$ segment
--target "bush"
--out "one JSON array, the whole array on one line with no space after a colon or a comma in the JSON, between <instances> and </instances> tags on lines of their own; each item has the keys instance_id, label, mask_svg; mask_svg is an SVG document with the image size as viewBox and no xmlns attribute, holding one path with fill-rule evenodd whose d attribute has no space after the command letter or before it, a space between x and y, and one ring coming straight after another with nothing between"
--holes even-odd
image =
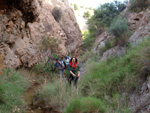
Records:
<instances>
[{"instance_id":1,"label":"bush","mask_svg":"<svg viewBox=\"0 0 150 113\"><path fill-rule=\"evenodd\" d=\"M37 74L42 74L40 73L44 74L48 74L49 76L55 74L54 66L54 62L52 61L48 61L50 62L45 62L47 63L43 62L39 63L33 66L32 68L32 72L36 73Z\"/></svg>"},{"instance_id":2,"label":"bush","mask_svg":"<svg viewBox=\"0 0 150 113\"><path fill-rule=\"evenodd\" d=\"M130 4L131 4L129 8L131 11L141 11L147 8L148 6L149 8L150 2L149 0L130 0Z\"/></svg>"},{"instance_id":3,"label":"bush","mask_svg":"<svg viewBox=\"0 0 150 113\"><path fill-rule=\"evenodd\" d=\"M87 96L95 96L101 99L104 99L104 95L105 97L106 95L111 97L114 94L118 93L120 94L123 88L125 91L126 92L131 92L133 89L134 88L136 89L140 84L140 80L143 80L139 78L141 74L139 73L144 70L144 74L143 72L142 75L143 78L145 74L146 71L146 80L149 73L149 64L150 66L149 59L149 47L150 40L148 39L149 40L144 40L142 43L135 47L130 50L126 55L121 58L113 59L112 60L107 62L107 60L104 61L100 63L93 63L95 64L90 67L90 72L89 70L82 78L81 81L82 93ZM89 69L89 68L87 69L88 71Z\"/></svg>"},{"instance_id":4,"label":"bush","mask_svg":"<svg viewBox=\"0 0 150 113\"><path fill-rule=\"evenodd\" d=\"M62 13L60 8L56 7L52 10L52 14L57 22L59 22L62 16Z\"/></svg>"},{"instance_id":5,"label":"bush","mask_svg":"<svg viewBox=\"0 0 150 113\"><path fill-rule=\"evenodd\" d=\"M65 112L66 113L104 113L106 110L105 103L98 99L99 98L91 97L84 97L80 99L75 99L71 101Z\"/></svg>"},{"instance_id":6,"label":"bush","mask_svg":"<svg viewBox=\"0 0 150 113\"><path fill-rule=\"evenodd\" d=\"M145 47L146 45L148 46L144 48L138 53L137 58L137 68L139 69L140 73L142 79L146 80L150 73L150 47L148 43L149 41L146 43L145 42ZM150 39L146 39L145 41L149 40Z\"/></svg>"},{"instance_id":7,"label":"bush","mask_svg":"<svg viewBox=\"0 0 150 113\"><path fill-rule=\"evenodd\" d=\"M45 63L48 59L49 55L54 54L54 53L57 54L61 51L61 49L59 45L59 40L56 38L55 37L43 36L39 44L39 48L40 48L42 54L45 61Z\"/></svg>"},{"instance_id":8,"label":"bush","mask_svg":"<svg viewBox=\"0 0 150 113\"><path fill-rule=\"evenodd\" d=\"M74 10L78 10L79 9L77 5L78 4L74 4Z\"/></svg>"},{"instance_id":9,"label":"bush","mask_svg":"<svg viewBox=\"0 0 150 113\"><path fill-rule=\"evenodd\" d=\"M88 18L91 17L90 11L86 11L88 12L84 12L83 16L84 18Z\"/></svg>"},{"instance_id":10,"label":"bush","mask_svg":"<svg viewBox=\"0 0 150 113\"><path fill-rule=\"evenodd\" d=\"M106 3L100 6L94 11L94 15L88 20L88 28L90 33L94 34L94 36L98 36L101 32L105 30L105 28L109 27L113 21L114 20L115 20L118 15L126 8L127 4L128 3L124 3L116 1L111 3Z\"/></svg>"},{"instance_id":11,"label":"bush","mask_svg":"<svg viewBox=\"0 0 150 113\"><path fill-rule=\"evenodd\" d=\"M88 51L86 52L80 57L79 62L81 63L82 61L82 63L86 62L89 58L93 56L95 54L91 51Z\"/></svg>"},{"instance_id":12,"label":"bush","mask_svg":"<svg viewBox=\"0 0 150 113\"><path fill-rule=\"evenodd\" d=\"M36 100L35 100L33 104L37 104L37 106L41 105L43 105L39 107L45 108L45 106L50 106L51 108L56 110L59 109L64 110L62 109L66 108L70 101L71 100L74 98L80 97L80 92L76 89L74 87L70 87L68 83L67 83L61 79L55 79L53 82L49 83L46 84L42 86L42 90L41 90L36 97L35 95L36 99L35 97ZM41 104L41 103L45 103L46 104ZM38 98L37 100L36 98Z\"/></svg>"},{"instance_id":13,"label":"bush","mask_svg":"<svg viewBox=\"0 0 150 113\"><path fill-rule=\"evenodd\" d=\"M22 112L23 108L22 108L25 103L24 102L22 96L25 90L29 87L30 83L22 76L17 72L13 70L7 69L6 69L0 77L0 112L3 113L12 113L15 108L20 108L21 111L18 112Z\"/></svg>"},{"instance_id":14,"label":"bush","mask_svg":"<svg viewBox=\"0 0 150 113\"><path fill-rule=\"evenodd\" d=\"M126 19L118 19L118 20L112 23L109 29L109 33L115 36L120 38L124 36L126 36L124 35L128 32L128 28L127 21Z\"/></svg>"},{"instance_id":15,"label":"bush","mask_svg":"<svg viewBox=\"0 0 150 113\"><path fill-rule=\"evenodd\" d=\"M85 31L81 34L83 34L83 43L82 47L83 51L88 50L90 50L91 49L93 44L95 40L94 35L87 30L88 31Z\"/></svg>"}]
</instances>

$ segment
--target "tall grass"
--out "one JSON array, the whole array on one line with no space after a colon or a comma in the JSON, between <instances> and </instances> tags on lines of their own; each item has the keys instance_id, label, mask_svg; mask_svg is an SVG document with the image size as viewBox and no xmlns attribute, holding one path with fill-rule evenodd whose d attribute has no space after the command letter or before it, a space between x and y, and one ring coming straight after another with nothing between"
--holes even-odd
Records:
<instances>
[{"instance_id":1,"label":"tall grass","mask_svg":"<svg viewBox=\"0 0 150 113\"><path fill-rule=\"evenodd\" d=\"M35 103L46 103L41 105L41 107L49 106L53 109L58 109L64 112L65 113L113 113L129 113L131 112L128 107L128 96L134 91L138 89L141 85L143 79L140 78L142 78L146 79L149 75L149 68L150 62L149 55L150 57L150 52L148 51L150 47L149 42L150 44L150 39L148 38L147 38L137 45L128 50L126 55L122 57L119 57L115 59L111 59L100 62L95 61L98 60L93 56L89 58L86 62L86 68L85 66L86 71L85 75L81 77L77 88L70 86L67 82L67 81L61 79L57 79L50 83L46 84L42 86L42 90L36 95L36 99ZM124 97L122 94L125 93Z\"/></svg>"},{"instance_id":2,"label":"tall grass","mask_svg":"<svg viewBox=\"0 0 150 113\"><path fill-rule=\"evenodd\" d=\"M94 65L92 64L92 62L87 64L92 66L86 67L88 71L87 72L82 78L80 82L81 83L80 85L82 93L85 96L96 96L96 97L109 103L109 108L113 109L113 107L116 108L116 106L112 106L110 100L112 100L114 94L120 94L120 95L124 92L126 92L128 94L132 92L134 90L132 89L137 89L140 87L141 79L140 77L145 78L144 74L145 75L146 73L146 79L148 75L149 77L149 67L150 63L149 55L150 55L148 50L147 52L147 48L149 51L150 44L149 46L150 40L150 39L145 39L147 40L143 40L143 42L138 44L138 46L134 47L130 50L128 51L126 55L121 58L114 59L108 60L106 60L100 63L94 63ZM117 103L120 104L120 101ZM141 72L142 69L142 74ZM109 98L104 98L107 97Z\"/></svg>"},{"instance_id":3,"label":"tall grass","mask_svg":"<svg viewBox=\"0 0 150 113\"><path fill-rule=\"evenodd\" d=\"M104 101L103 103L100 99L93 97L86 97L79 99L75 99L71 101L69 106L68 107L64 112L65 113L104 113L106 111L106 107Z\"/></svg>"},{"instance_id":4,"label":"tall grass","mask_svg":"<svg viewBox=\"0 0 150 113\"><path fill-rule=\"evenodd\" d=\"M22 111L23 109L23 105L26 103L24 103L22 95L23 95L24 91L28 88L29 84L29 83L25 78L15 71L13 70L8 69L4 70L4 71L2 75L0 75L0 113L8 113L17 112L16 110L20 110L18 112L24 112Z\"/></svg>"},{"instance_id":5,"label":"tall grass","mask_svg":"<svg viewBox=\"0 0 150 113\"><path fill-rule=\"evenodd\" d=\"M42 90L36 95L35 94L35 99L37 98L39 99L35 100L33 104L38 104L39 106L41 102L44 102L45 104L39 107L45 108L43 107L48 106L54 109L55 110L62 110L68 106L70 101L75 98L79 98L81 95L78 88L77 89L73 86L70 86L67 81L61 78L62 79L55 79L53 82L49 83L46 84L42 86Z\"/></svg>"}]
</instances>

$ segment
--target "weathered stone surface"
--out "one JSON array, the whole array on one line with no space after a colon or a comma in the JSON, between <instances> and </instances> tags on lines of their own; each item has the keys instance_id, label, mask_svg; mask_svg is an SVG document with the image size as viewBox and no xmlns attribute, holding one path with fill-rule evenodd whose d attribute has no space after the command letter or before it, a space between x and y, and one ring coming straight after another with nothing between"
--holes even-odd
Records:
<instances>
[{"instance_id":1,"label":"weathered stone surface","mask_svg":"<svg viewBox=\"0 0 150 113\"><path fill-rule=\"evenodd\" d=\"M0 21L0 53L2 53L5 58L4 59L7 66L15 68L22 66L29 67L33 66L33 65L38 62L43 58L41 57L43 53L39 50L39 43L41 40L42 36L55 38L55 39L59 40L59 45L58 45L60 49L58 54L61 55L67 55L69 52L73 55L79 55L81 51L82 39L81 31L80 30L73 12L67 0L23 0L19 2L18 0L15 0L16 3L13 2L9 4L4 0L0 2L4 5L0 5L0 16L1 16ZM60 17L60 21L56 20L56 19L52 13L53 9L57 7L58 8L59 8L61 14ZM51 50L49 50L49 53L51 53Z\"/></svg>"},{"instance_id":2,"label":"weathered stone surface","mask_svg":"<svg viewBox=\"0 0 150 113\"><path fill-rule=\"evenodd\" d=\"M109 40L114 38L114 36L111 36L109 33L105 32L103 33L97 38L95 42L92 50L94 53L99 52L101 48L105 46L105 43Z\"/></svg>"},{"instance_id":3,"label":"weathered stone surface","mask_svg":"<svg viewBox=\"0 0 150 113\"><path fill-rule=\"evenodd\" d=\"M135 44L136 43L145 37L150 35L150 10L148 9L145 11L143 11L139 13L130 13L128 17L128 19L131 30L135 31L134 32L129 39L129 41L131 44Z\"/></svg>"},{"instance_id":4,"label":"weathered stone surface","mask_svg":"<svg viewBox=\"0 0 150 113\"><path fill-rule=\"evenodd\" d=\"M100 61L102 61L110 57L113 57L114 58L118 56L123 56L125 54L126 50L124 47L121 47L117 46L115 47L110 49L103 53L102 57Z\"/></svg>"},{"instance_id":5,"label":"weathered stone surface","mask_svg":"<svg viewBox=\"0 0 150 113\"><path fill-rule=\"evenodd\" d=\"M150 96L150 86L149 88L150 84L150 79L149 79L145 82L144 82L140 90L135 92L131 95L130 96L130 101L129 105L131 110L132 110L133 113L149 113L150 111L150 100L149 102Z\"/></svg>"}]
</instances>

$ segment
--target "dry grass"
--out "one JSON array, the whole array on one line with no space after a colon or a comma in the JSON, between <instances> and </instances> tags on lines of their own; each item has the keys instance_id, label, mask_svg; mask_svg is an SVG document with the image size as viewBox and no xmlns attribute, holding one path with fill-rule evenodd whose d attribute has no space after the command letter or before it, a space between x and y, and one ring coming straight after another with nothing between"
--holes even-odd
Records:
<instances>
[{"instance_id":1,"label":"dry grass","mask_svg":"<svg viewBox=\"0 0 150 113\"><path fill-rule=\"evenodd\" d=\"M79 62L82 63L86 62L89 58L93 56L95 54L91 51L88 51L86 52L80 57Z\"/></svg>"},{"instance_id":2,"label":"dry grass","mask_svg":"<svg viewBox=\"0 0 150 113\"><path fill-rule=\"evenodd\" d=\"M4 67L4 60L2 55L0 53L0 76L2 74L2 70Z\"/></svg>"},{"instance_id":3,"label":"dry grass","mask_svg":"<svg viewBox=\"0 0 150 113\"><path fill-rule=\"evenodd\" d=\"M140 71L140 74L143 79L147 79L147 75L148 77L150 73L150 47L149 46L145 48L142 50L143 51L138 54L137 62L138 60L138 65L137 65Z\"/></svg>"}]
</instances>

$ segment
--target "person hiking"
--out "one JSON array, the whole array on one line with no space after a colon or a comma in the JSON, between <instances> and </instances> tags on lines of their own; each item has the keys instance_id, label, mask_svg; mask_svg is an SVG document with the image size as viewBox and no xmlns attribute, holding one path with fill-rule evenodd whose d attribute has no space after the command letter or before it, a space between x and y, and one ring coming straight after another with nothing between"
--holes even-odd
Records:
<instances>
[{"instance_id":1,"label":"person hiking","mask_svg":"<svg viewBox=\"0 0 150 113\"><path fill-rule=\"evenodd\" d=\"M54 65L54 69L56 70L57 68L57 73L58 75L62 75L63 77L64 71L64 66L60 60L58 59L56 59L56 61Z\"/></svg>"},{"instance_id":2,"label":"person hiking","mask_svg":"<svg viewBox=\"0 0 150 113\"><path fill-rule=\"evenodd\" d=\"M67 70L70 64L70 59L72 59L68 56L63 57L66 58L64 60L66 64L67 68Z\"/></svg>"},{"instance_id":3,"label":"person hiking","mask_svg":"<svg viewBox=\"0 0 150 113\"><path fill-rule=\"evenodd\" d=\"M64 75L64 71L66 68L66 64L63 59L63 58L62 56L60 62L62 67L61 71L62 77Z\"/></svg>"},{"instance_id":4,"label":"person hiking","mask_svg":"<svg viewBox=\"0 0 150 113\"><path fill-rule=\"evenodd\" d=\"M78 66L77 65L78 61L77 58L74 57L70 59L70 68L69 66L70 70L69 68L70 72L70 76L68 80L71 85L71 82L74 81L74 84L76 87L77 83L77 82L80 76L80 71L78 70ZM78 71L78 72L77 73L77 71Z\"/></svg>"}]
</instances>

